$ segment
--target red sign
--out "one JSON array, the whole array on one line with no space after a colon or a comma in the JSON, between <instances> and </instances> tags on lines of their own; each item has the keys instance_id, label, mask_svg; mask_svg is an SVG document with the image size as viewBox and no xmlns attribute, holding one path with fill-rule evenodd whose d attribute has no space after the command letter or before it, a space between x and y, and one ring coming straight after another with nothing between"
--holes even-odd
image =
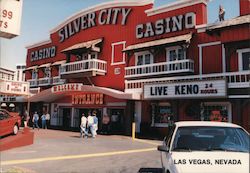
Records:
<instances>
[{"instance_id":1,"label":"red sign","mask_svg":"<svg viewBox=\"0 0 250 173\"><path fill-rule=\"evenodd\" d=\"M78 104L76 105L82 104L82 105L86 104L99 105L103 104L103 94L89 93L89 94L73 95L72 96L72 104Z\"/></svg>"},{"instance_id":2,"label":"red sign","mask_svg":"<svg viewBox=\"0 0 250 173\"><path fill-rule=\"evenodd\" d=\"M50 89L52 89L52 93L60 92L71 91L80 91L82 90L81 86L82 88L82 84L78 83L68 83L70 84L57 85L59 86L54 86Z\"/></svg>"}]
</instances>

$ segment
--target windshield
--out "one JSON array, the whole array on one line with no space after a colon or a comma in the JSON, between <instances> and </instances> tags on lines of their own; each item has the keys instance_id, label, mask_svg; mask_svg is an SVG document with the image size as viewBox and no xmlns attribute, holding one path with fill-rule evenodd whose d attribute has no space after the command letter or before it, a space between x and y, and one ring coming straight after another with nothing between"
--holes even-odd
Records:
<instances>
[{"instance_id":1,"label":"windshield","mask_svg":"<svg viewBox=\"0 0 250 173\"><path fill-rule=\"evenodd\" d=\"M172 151L181 151L185 150L190 151L217 151L215 150L224 151L247 152L249 152L249 136L244 130L240 128L222 127L195 127L191 126L193 127L181 127L177 130L173 144Z\"/></svg>"}]
</instances>

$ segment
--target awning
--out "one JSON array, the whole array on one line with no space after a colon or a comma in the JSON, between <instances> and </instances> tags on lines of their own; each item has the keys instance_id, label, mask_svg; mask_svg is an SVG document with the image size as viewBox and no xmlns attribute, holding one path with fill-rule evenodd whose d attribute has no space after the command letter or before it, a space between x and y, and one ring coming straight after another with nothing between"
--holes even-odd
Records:
<instances>
[{"instance_id":1,"label":"awning","mask_svg":"<svg viewBox=\"0 0 250 173\"><path fill-rule=\"evenodd\" d=\"M246 15L244 16L236 17L236 18L228 20L223 21L219 23L214 24L211 26L209 26L205 29L209 31L223 28L232 26L246 24L250 24L250 15Z\"/></svg>"},{"instance_id":2,"label":"awning","mask_svg":"<svg viewBox=\"0 0 250 173\"><path fill-rule=\"evenodd\" d=\"M52 66L54 66L64 64L66 63L66 60L61 60L63 61L57 61L52 64Z\"/></svg>"},{"instance_id":3,"label":"awning","mask_svg":"<svg viewBox=\"0 0 250 173\"><path fill-rule=\"evenodd\" d=\"M39 68L44 68L52 66L51 65L51 63L46 63L48 64L43 64L38 67Z\"/></svg>"},{"instance_id":4,"label":"awning","mask_svg":"<svg viewBox=\"0 0 250 173\"><path fill-rule=\"evenodd\" d=\"M151 41L137 44L131 45L126 48L123 51L125 52L130 51L134 50L133 51L137 50L138 51L142 49L149 48L157 46L165 45L170 44L182 42L190 42L190 41L192 37L192 33L190 33L188 34L182 35L174 37L167 38Z\"/></svg>"},{"instance_id":5,"label":"awning","mask_svg":"<svg viewBox=\"0 0 250 173\"><path fill-rule=\"evenodd\" d=\"M32 70L34 70L38 68L37 64L36 66L32 66L25 69L25 71Z\"/></svg>"},{"instance_id":6,"label":"awning","mask_svg":"<svg viewBox=\"0 0 250 173\"><path fill-rule=\"evenodd\" d=\"M91 49L93 51L100 52L100 48L95 46L103 41L103 40L104 39L100 38L98 39L97 39L89 41L76 44L61 51L63 53L67 53L67 52L71 53L69 52L73 53L82 49Z\"/></svg>"},{"instance_id":7,"label":"awning","mask_svg":"<svg viewBox=\"0 0 250 173\"><path fill-rule=\"evenodd\" d=\"M140 94L138 94L126 93L118 90L102 87L93 86L89 85L81 85L81 91L77 91L80 92L93 92L102 93L118 99L136 100L140 100ZM63 97L67 95L73 94L76 92L74 91L63 91L58 93L54 93L52 92L52 88L50 88L30 97L29 100L31 102L41 102L39 101L51 102Z\"/></svg>"}]
</instances>

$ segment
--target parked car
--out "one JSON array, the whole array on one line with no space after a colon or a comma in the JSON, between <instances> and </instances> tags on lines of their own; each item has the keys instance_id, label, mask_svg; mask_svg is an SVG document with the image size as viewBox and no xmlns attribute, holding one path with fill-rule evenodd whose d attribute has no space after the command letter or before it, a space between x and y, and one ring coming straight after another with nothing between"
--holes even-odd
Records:
<instances>
[{"instance_id":1,"label":"parked car","mask_svg":"<svg viewBox=\"0 0 250 173\"><path fill-rule=\"evenodd\" d=\"M21 124L21 119L18 113L12 112L8 112L7 110L1 109L0 110L0 136L4 136L10 134L14 134L15 136L18 132L19 128Z\"/></svg>"},{"instance_id":2,"label":"parked car","mask_svg":"<svg viewBox=\"0 0 250 173\"><path fill-rule=\"evenodd\" d=\"M163 140L163 145L157 147L161 154L161 158L163 170L164 173L236 173L249 173L249 133L241 127L237 125L229 123L221 122L189 121L184 122L176 122L173 127L168 137Z\"/></svg>"}]
</instances>

